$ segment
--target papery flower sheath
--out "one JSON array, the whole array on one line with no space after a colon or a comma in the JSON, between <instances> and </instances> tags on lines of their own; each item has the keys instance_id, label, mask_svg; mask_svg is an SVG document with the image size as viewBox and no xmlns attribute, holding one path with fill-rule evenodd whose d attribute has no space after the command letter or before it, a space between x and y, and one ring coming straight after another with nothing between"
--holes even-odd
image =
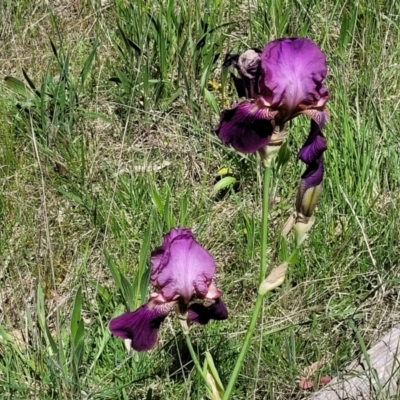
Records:
<instances>
[{"instance_id":1,"label":"papery flower sheath","mask_svg":"<svg viewBox=\"0 0 400 400\"><path fill-rule=\"evenodd\" d=\"M161 324L169 313L174 309L180 317L194 323L205 324L211 319L220 320L226 319L228 315L226 307L221 298L221 292L214 283L214 276L216 268L213 256L195 240L192 232L186 228L177 228L170 231L164 238L162 245L153 251L151 257L152 268L150 281L156 292L151 294L148 302L133 312L128 312L111 320L109 326L112 333L124 339L130 339L132 348L138 351L145 351L151 349L157 342L158 331Z\"/></svg>"}]
</instances>

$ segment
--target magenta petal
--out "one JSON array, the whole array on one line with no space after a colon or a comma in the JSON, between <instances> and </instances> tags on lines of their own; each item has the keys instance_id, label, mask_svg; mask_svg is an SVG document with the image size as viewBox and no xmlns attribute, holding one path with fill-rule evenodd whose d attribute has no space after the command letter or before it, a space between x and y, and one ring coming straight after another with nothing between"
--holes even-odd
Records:
<instances>
[{"instance_id":1,"label":"magenta petal","mask_svg":"<svg viewBox=\"0 0 400 400\"><path fill-rule=\"evenodd\" d=\"M307 164L311 164L321 157L323 153L327 148L327 143L325 138L322 134L320 125L313 120L311 120L311 127L309 135L300 151L298 156L300 160Z\"/></svg>"},{"instance_id":2,"label":"magenta petal","mask_svg":"<svg viewBox=\"0 0 400 400\"><path fill-rule=\"evenodd\" d=\"M146 351L151 349L156 344L157 340L158 332L160 325L164 320L171 309L165 305L162 305L149 309L147 303L133 312L127 312L111 320L109 326L111 333L124 339L130 339L132 348L138 351Z\"/></svg>"},{"instance_id":3,"label":"magenta petal","mask_svg":"<svg viewBox=\"0 0 400 400\"><path fill-rule=\"evenodd\" d=\"M308 166L305 172L303 173L301 183L301 192L304 193L311 187L315 187L321 183L323 179L324 171L324 167L323 158L322 156L317 160L316 160Z\"/></svg>"},{"instance_id":4,"label":"magenta petal","mask_svg":"<svg viewBox=\"0 0 400 400\"><path fill-rule=\"evenodd\" d=\"M305 218L305 223L307 223L307 218L311 217L315 209L321 194L322 188L321 184L323 179L324 172L323 155L317 160L309 165L302 177L296 200L296 211L301 218Z\"/></svg>"},{"instance_id":5,"label":"magenta petal","mask_svg":"<svg viewBox=\"0 0 400 400\"><path fill-rule=\"evenodd\" d=\"M271 137L273 130L273 126L266 114L269 111L259 106L257 102L249 101L245 101L225 111L221 115L221 119L220 123L214 130L223 143L230 145L236 150L243 153L253 153L267 145Z\"/></svg>"},{"instance_id":6,"label":"magenta petal","mask_svg":"<svg viewBox=\"0 0 400 400\"><path fill-rule=\"evenodd\" d=\"M293 113L301 104L305 108L313 106L321 107L327 102L329 95L326 87L322 83L327 73L326 56L315 43L308 39L304 38L285 38L275 40L267 44L264 49L261 56L261 73L260 92L272 107L278 107L286 110L286 114Z\"/></svg>"},{"instance_id":7,"label":"magenta petal","mask_svg":"<svg viewBox=\"0 0 400 400\"><path fill-rule=\"evenodd\" d=\"M327 147L327 143L321 131L326 119L325 113L316 111L312 113L311 127L309 135L307 139L299 153L299 158L308 165L308 166L302 177L296 201L296 210L304 216L309 217L311 216L315 208L321 193L322 187L318 185L322 183L324 173L323 154ZM313 188L314 189L308 192L306 191Z\"/></svg>"},{"instance_id":8,"label":"magenta petal","mask_svg":"<svg viewBox=\"0 0 400 400\"><path fill-rule=\"evenodd\" d=\"M179 229L172 228L169 233L164 236L162 245L155 249L151 254L151 260L152 268L151 275L152 283L157 280L157 276L164 266L160 265L165 254L169 249L171 243L176 237L181 236L193 237L192 233L189 229L185 228L177 228Z\"/></svg>"},{"instance_id":9,"label":"magenta petal","mask_svg":"<svg viewBox=\"0 0 400 400\"><path fill-rule=\"evenodd\" d=\"M202 298L206 296L214 275L216 266L211 254L206 250L195 240L191 231L185 228L173 229L165 236L163 244L152 253L152 267L151 282L159 291L167 301L172 301L180 297L187 304L193 297Z\"/></svg>"},{"instance_id":10,"label":"magenta petal","mask_svg":"<svg viewBox=\"0 0 400 400\"><path fill-rule=\"evenodd\" d=\"M205 306L199 303L195 303L190 305L188 311L188 317L191 322L204 325L208 323L211 319L218 320L224 320L228 318L228 311L226 306L224 302L219 298L214 302L216 303L209 306Z\"/></svg>"}]
</instances>

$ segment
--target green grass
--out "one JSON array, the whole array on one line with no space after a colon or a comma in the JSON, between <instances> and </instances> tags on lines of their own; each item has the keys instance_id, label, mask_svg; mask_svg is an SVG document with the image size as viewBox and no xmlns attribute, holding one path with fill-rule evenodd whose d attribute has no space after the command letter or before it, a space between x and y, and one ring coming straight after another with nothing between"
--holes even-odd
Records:
<instances>
[{"instance_id":1,"label":"green grass","mask_svg":"<svg viewBox=\"0 0 400 400\"><path fill-rule=\"evenodd\" d=\"M303 250L282 287L267 296L262 316L238 381L234 399L300 399L309 395L297 386L303 368L325 357L326 362L317 375L337 374L399 320L398 295L399 288L400 130L398 61L400 57L400 6L396 1L352 2L205 0L199 3L180 0L84 2L55 6L21 0L0 4L1 85L0 108L0 392L3 399L207 399L205 388L195 370L176 318L165 320L157 347L147 354L127 354L121 340L111 337L107 325L113 316L146 301L150 251L160 244L162 235L175 225L192 227L200 243L214 255L218 265L218 280L230 313L228 320L192 330L193 344L202 361L208 349L225 386L241 347L257 292L261 206L261 190L255 157L242 156L220 144L212 131L218 120L218 112L236 99L227 72L220 68L225 53L252 47L261 47L272 38L295 35L307 36L318 43L328 55L331 118L324 131L328 141L324 190L315 215L317 219ZM287 147L290 157L285 167L275 171L271 193L275 196L270 216L268 267L278 266L285 254L280 231L292 212L303 166L295 156L307 134L309 120L299 118L292 122ZM236 183L216 192L220 168L226 167ZM221 90L212 89L209 80L221 83Z\"/></svg>"}]
</instances>

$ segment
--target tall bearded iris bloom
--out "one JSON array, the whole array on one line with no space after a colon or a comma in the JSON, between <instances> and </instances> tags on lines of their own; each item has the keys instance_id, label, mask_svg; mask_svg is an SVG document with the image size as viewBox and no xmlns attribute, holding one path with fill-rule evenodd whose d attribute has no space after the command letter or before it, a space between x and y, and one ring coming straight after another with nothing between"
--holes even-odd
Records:
<instances>
[{"instance_id":1,"label":"tall bearded iris bloom","mask_svg":"<svg viewBox=\"0 0 400 400\"><path fill-rule=\"evenodd\" d=\"M302 114L311 117L311 127L310 132L298 156L308 166L302 177L296 203L297 222L307 224L320 194L324 170L323 161L323 154L327 147L322 131L327 118L325 106L329 98L329 93L323 82L327 72L326 57L316 44L305 38L281 38L268 43L263 50L251 49L239 55L227 55L224 66L232 66L238 71L239 77L233 75L235 85L239 96L246 96L245 100L222 113L220 122L215 131L220 139L240 152L249 153L258 152L267 163L280 147L287 135L287 122Z\"/></svg>"},{"instance_id":2,"label":"tall bearded iris bloom","mask_svg":"<svg viewBox=\"0 0 400 400\"><path fill-rule=\"evenodd\" d=\"M213 279L216 267L213 257L195 240L192 232L185 228L172 229L164 238L162 245L153 251L151 257L152 268L151 273L151 284L156 290L144 305L132 312L128 312L111 320L109 327L112 333L124 339L130 339L132 348L138 351L145 351L151 349L157 342L158 331L161 324L169 313L173 310L178 314L179 318L187 320L193 323L206 324L211 319L222 320L228 317L226 306L220 298L221 292L214 283Z\"/></svg>"}]
</instances>

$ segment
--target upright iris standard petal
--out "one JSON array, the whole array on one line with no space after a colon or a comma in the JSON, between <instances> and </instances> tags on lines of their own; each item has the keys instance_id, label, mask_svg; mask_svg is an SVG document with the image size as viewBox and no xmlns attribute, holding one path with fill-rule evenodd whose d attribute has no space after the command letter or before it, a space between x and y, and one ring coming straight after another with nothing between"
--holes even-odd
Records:
<instances>
[{"instance_id":1,"label":"upright iris standard petal","mask_svg":"<svg viewBox=\"0 0 400 400\"><path fill-rule=\"evenodd\" d=\"M194 303L189 306L188 313L188 317L191 322L204 325L208 323L211 319L218 320L224 320L228 318L228 311L226 306L224 302L219 298L210 306L205 306L202 304Z\"/></svg>"},{"instance_id":2,"label":"upright iris standard petal","mask_svg":"<svg viewBox=\"0 0 400 400\"><path fill-rule=\"evenodd\" d=\"M156 306L151 309L147 303L133 312L128 312L114 318L110 321L109 327L113 335L118 336L124 339L130 339L132 348L138 351L146 351L151 349L157 342L158 331L161 324L172 309L167 305L162 305Z\"/></svg>"},{"instance_id":3,"label":"upright iris standard petal","mask_svg":"<svg viewBox=\"0 0 400 400\"><path fill-rule=\"evenodd\" d=\"M214 275L216 266L213 258L208 251L203 248L194 238L192 233L188 229L181 228L177 229L173 229L166 236L162 246L155 250L152 254L152 267L151 282L158 290L167 301L175 300L179 298L186 304L194 297L202 299L206 297Z\"/></svg>"},{"instance_id":4,"label":"upright iris standard petal","mask_svg":"<svg viewBox=\"0 0 400 400\"><path fill-rule=\"evenodd\" d=\"M274 117L268 113L269 110L260 105L260 102L248 100L241 103L222 113L220 123L215 130L216 133L223 143L230 145L238 151L244 153L253 153L269 144L270 139L273 132L274 127L270 120Z\"/></svg>"},{"instance_id":5,"label":"upright iris standard petal","mask_svg":"<svg viewBox=\"0 0 400 400\"><path fill-rule=\"evenodd\" d=\"M322 109L329 97L328 90L322 83L327 73L326 57L316 44L306 38L283 38L271 42L266 45L261 55L261 67L260 92L271 107L280 109L280 118L285 118L289 119L291 114L293 114L304 109L317 107Z\"/></svg>"},{"instance_id":6,"label":"upright iris standard petal","mask_svg":"<svg viewBox=\"0 0 400 400\"><path fill-rule=\"evenodd\" d=\"M162 270L164 266L163 262L164 256L169 250L172 241L178 236L183 237L185 236L189 238L193 236L192 232L186 228L177 228L179 229L172 228L169 233L164 236L162 245L155 249L151 254L151 264L152 262L151 278L152 282L156 282L158 275Z\"/></svg>"}]
</instances>

